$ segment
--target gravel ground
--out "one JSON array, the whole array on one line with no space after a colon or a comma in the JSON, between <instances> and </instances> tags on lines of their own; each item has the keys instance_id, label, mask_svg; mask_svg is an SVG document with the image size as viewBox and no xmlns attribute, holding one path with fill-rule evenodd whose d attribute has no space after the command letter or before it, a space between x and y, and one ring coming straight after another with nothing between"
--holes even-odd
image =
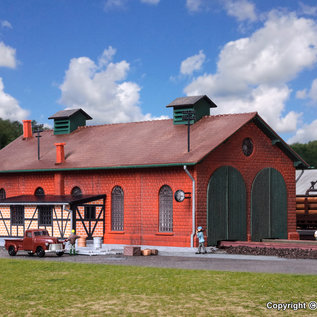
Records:
<instances>
[{"instance_id":1,"label":"gravel ground","mask_svg":"<svg viewBox=\"0 0 317 317\"><path fill-rule=\"evenodd\" d=\"M5 258L13 260L25 260L48 261L66 262L87 263L110 265L142 266L147 267L178 268L187 269L226 271L253 272L281 273L294 274L317 274L317 264L316 260L310 259L290 259L271 256L240 255L221 253L209 253L205 255L196 255L193 253L182 253L166 256L156 255L158 256L137 256L131 257L120 255L102 255L88 256L82 255L72 256L65 254L62 258L50 253L43 258L39 258L35 256L29 256L26 252L20 251L15 257L10 257L5 249L1 246L0 251L0 258Z\"/></svg>"},{"instance_id":2,"label":"gravel ground","mask_svg":"<svg viewBox=\"0 0 317 317\"><path fill-rule=\"evenodd\" d=\"M231 247L225 248L227 254L237 254L258 255L271 256L275 256L292 259L317 259L317 250L310 249L292 248L280 248L282 249L263 247L256 247L240 246L235 247Z\"/></svg>"}]
</instances>

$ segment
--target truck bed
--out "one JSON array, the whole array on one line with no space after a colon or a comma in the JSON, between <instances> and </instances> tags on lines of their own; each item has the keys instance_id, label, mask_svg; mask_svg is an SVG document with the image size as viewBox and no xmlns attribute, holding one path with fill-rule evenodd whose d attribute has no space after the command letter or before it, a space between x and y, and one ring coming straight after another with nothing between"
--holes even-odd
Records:
<instances>
[{"instance_id":1,"label":"truck bed","mask_svg":"<svg viewBox=\"0 0 317 317\"><path fill-rule=\"evenodd\" d=\"M10 245L14 245L17 249L22 248L23 244L23 239L5 239L5 247L7 250Z\"/></svg>"}]
</instances>

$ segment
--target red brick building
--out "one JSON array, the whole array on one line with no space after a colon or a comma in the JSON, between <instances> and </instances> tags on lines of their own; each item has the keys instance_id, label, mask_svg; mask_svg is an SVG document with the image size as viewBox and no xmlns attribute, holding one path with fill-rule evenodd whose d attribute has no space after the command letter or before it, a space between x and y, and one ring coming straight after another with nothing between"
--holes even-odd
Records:
<instances>
[{"instance_id":1,"label":"red brick building","mask_svg":"<svg viewBox=\"0 0 317 317\"><path fill-rule=\"evenodd\" d=\"M193 234L198 225L204 226L208 235L208 245L214 245L220 240L248 240L259 241L264 238L299 238L296 231L295 168L308 168L307 164L269 127L257 113L210 115L210 108L217 106L206 96L178 98L168 105L174 112L173 119L94 126L86 126L86 121L92 118L81 109L60 111L49 119L54 119L54 130L42 131L40 141L40 152L38 152L38 139L31 129L31 120L24 121L24 134L0 151L0 237L21 236L27 228L45 227L56 236L67 236L72 228L89 239L95 236L103 236L104 244L144 245L189 247L196 244ZM190 151L188 151L188 121L190 125Z\"/></svg>"}]
</instances>

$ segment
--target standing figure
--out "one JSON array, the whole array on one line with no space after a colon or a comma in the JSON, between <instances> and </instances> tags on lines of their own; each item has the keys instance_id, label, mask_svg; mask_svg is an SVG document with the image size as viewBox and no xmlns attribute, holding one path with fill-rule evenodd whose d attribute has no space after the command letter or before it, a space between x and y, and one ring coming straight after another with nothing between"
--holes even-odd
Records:
<instances>
[{"instance_id":1,"label":"standing figure","mask_svg":"<svg viewBox=\"0 0 317 317\"><path fill-rule=\"evenodd\" d=\"M202 249L204 254L208 253L207 252L204 244L205 242L204 236L203 229L200 225L197 229L196 233L198 240L199 244L198 248L198 252L196 252L196 254L200 254L201 252L201 247Z\"/></svg>"},{"instance_id":2,"label":"standing figure","mask_svg":"<svg viewBox=\"0 0 317 317\"><path fill-rule=\"evenodd\" d=\"M67 240L68 241L70 242L70 246L71 245L69 254L72 255L76 255L76 253L75 244L77 239L81 237L75 234L75 230L73 228L71 234Z\"/></svg>"}]
</instances>

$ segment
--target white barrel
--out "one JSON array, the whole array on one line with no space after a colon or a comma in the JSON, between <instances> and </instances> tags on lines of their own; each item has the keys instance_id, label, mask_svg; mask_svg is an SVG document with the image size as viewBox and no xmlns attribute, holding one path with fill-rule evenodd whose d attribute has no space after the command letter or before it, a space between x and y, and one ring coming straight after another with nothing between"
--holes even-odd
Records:
<instances>
[{"instance_id":1,"label":"white barrel","mask_svg":"<svg viewBox=\"0 0 317 317\"><path fill-rule=\"evenodd\" d=\"M102 237L93 237L94 244L94 248L97 249L98 249L102 247Z\"/></svg>"}]
</instances>

